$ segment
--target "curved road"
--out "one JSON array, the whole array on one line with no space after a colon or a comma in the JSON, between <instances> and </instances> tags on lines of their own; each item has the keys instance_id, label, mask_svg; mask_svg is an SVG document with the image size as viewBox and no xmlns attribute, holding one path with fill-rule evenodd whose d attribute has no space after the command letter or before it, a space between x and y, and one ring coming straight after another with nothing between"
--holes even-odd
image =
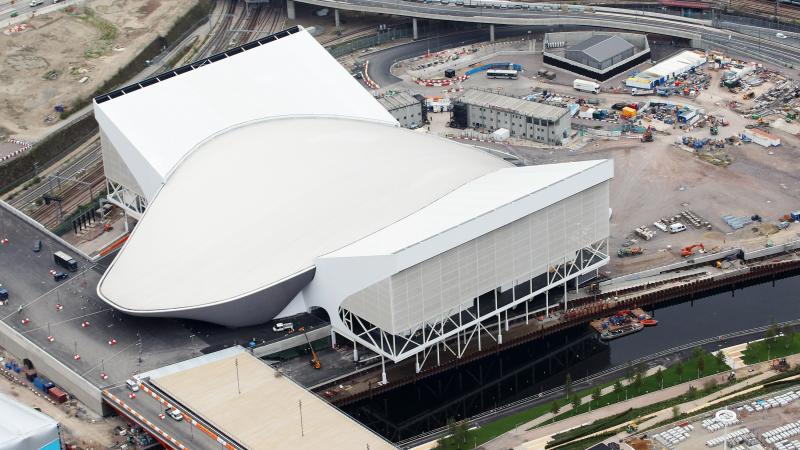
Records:
<instances>
[{"instance_id":1,"label":"curved road","mask_svg":"<svg viewBox=\"0 0 800 450\"><path fill-rule=\"evenodd\" d=\"M403 0L296 0L301 2L324 7L429 19L515 26L495 29L495 38L517 34L526 27L545 27L557 25L576 27L584 26L622 29L691 39L694 46L714 48L781 65L800 65L800 50L796 34L785 32L787 39L776 38L775 31L748 26L735 26L741 31L733 31L712 27L712 22L638 11L604 8L587 9L583 12L554 10L544 11L509 8L504 9L420 3ZM376 53L371 58L371 65L381 70L369 74L381 86L398 80L386 72L386 62L403 59L420 54L429 48L433 50L488 40L489 30L465 32L450 36L424 40Z\"/></svg>"}]
</instances>

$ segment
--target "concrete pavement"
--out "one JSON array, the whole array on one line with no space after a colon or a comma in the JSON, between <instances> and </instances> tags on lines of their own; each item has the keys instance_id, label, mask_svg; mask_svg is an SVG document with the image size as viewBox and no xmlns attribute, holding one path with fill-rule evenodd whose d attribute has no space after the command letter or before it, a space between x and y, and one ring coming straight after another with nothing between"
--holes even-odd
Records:
<instances>
[{"instance_id":1,"label":"concrete pavement","mask_svg":"<svg viewBox=\"0 0 800 450\"><path fill-rule=\"evenodd\" d=\"M484 449L505 449L514 448L534 450L544 449L545 444L556 434L624 411L630 408L639 408L673 398L686 392L691 385L700 390L706 382L713 379L720 383L726 380L726 372L686 382L663 390L647 394L586 413L571 417L556 423L529 430L528 424L519 427L485 444ZM715 403L733 392L747 386L755 387L763 380L774 375L767 363L762 363L736 370L737 378L752 376L747 380L724 388L708 396L681 404L679 407L682 412L693 412ZM653 418L639 424L640 429L668 419L672 417L672 407L653 413ZM793 364L800 362L800 355L795 355L787 359ZM618 440L620 436L614 436L611 440ZM754 368L756 372L749 372L749 368ZM540 418L538 423L545 421ZM619 428L615 425L612 429Z\"/></svg>"}]
</instances>

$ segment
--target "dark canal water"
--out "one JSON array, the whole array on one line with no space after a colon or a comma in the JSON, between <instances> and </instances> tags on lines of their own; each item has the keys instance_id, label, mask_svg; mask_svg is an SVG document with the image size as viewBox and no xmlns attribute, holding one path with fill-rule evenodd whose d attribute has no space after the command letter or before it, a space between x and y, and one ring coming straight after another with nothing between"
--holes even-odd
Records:
<instances>
[{"instance_id":1,"label":"dark canal water","mask_svg":"<svg viewBox=\"0 0 800 450\"><path fill-rule=\"evenodd\" d=\"M661 351L704 339L779 322L800 318L800 276L787 278L659 307L651 311L660 324L636 334L605 343L598 341L588 325L519 346L368 399L343 407L343 409L369 427L393 441L403 440L445 425L448 418L468 417L562 385L568 371L576 379Z\"/></svg>"}]
</instances>

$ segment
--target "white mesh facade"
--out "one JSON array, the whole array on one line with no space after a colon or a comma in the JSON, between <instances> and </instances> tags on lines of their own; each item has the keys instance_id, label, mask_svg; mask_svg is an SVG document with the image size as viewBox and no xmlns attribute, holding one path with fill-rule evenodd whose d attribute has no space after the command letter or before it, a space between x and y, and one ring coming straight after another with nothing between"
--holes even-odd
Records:
<instances>
[{"instance_id":1,"label":"white mesh facade","mask_svg":"<svg viewBox=\"0 0 800 450\"><path fill-rule=\"evenodd\" d=\"M609 181L590 188L409 268L401 271L350 296L343 302L342 307L392 334L399 334L424 322L439 320L450 314L461 304L469 306L475 297L512 282L530 279L545 272L551 266L574 260L577 251L609 236Z\"/></svg>"}]
</instances>

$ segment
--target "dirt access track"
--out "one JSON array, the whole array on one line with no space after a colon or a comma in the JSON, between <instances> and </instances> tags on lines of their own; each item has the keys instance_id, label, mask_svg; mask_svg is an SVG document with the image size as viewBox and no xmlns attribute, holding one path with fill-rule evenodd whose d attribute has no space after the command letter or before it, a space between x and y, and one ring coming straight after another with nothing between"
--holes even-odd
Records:
<instances>
[{"instance_id":1,"label":"dirt access track","mask_svg":"<svg viewBox=\"0 0 800 450\"><path fill-rule=\"evenodd\" d=\"M90 97L99 86L142 51L156 36L166 34L173 24L195 5L198 0L88 0L84 3L55 12L37 16L23 24L1 30L0 41L0 132L27 141L37 141L47 134L49 127L61 120L53 108L57 105L71 105L76 99Z\"/></svg>"}]
</instances>

